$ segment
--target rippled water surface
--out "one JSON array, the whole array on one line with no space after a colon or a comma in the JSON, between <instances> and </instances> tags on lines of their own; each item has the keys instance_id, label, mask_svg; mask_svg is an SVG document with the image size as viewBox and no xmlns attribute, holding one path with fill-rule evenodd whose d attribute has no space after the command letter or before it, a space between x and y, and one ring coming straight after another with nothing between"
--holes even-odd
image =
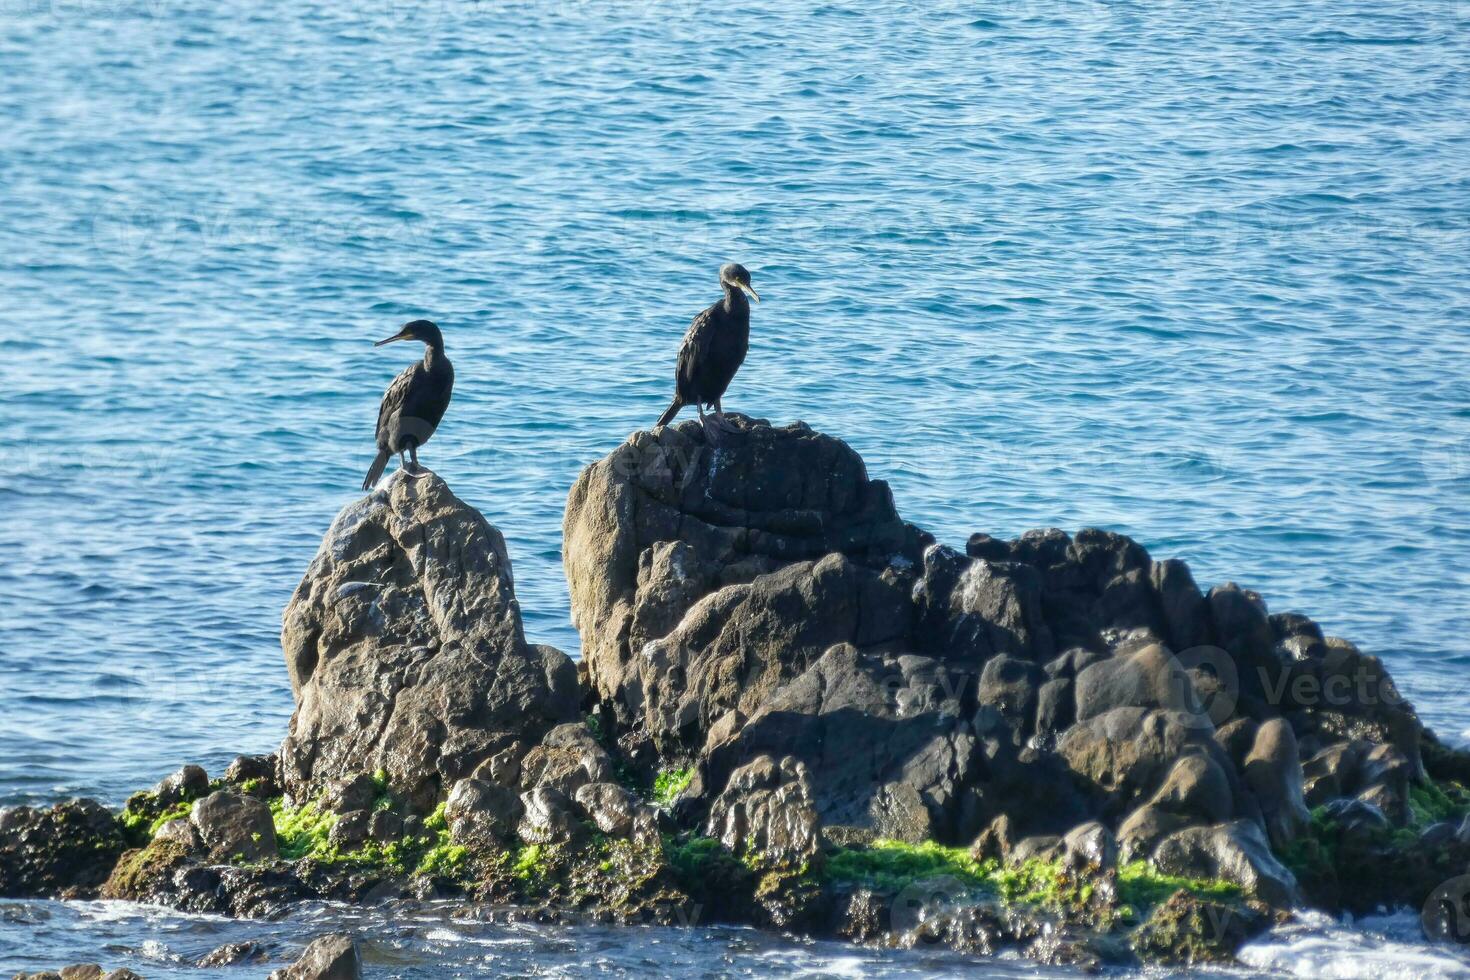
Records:
<instances>
[{"instance_id":1,"label":"rippled water surface","mask_svg":"<svg viewBox=\"0 0 1470 980\"><path fill-rule=\"evenodd\" d=\"M1447 735L1465 732L1470 625L1470 129L1470 10L1463 2L1222 4L1072 0L922 4L433 0L274 4L230 0L0 0L0 423L0 802L92 794L114 801L190 759L216 770L235 752L274 747L292 707L277 641L279 612L335 511L351 499L371 456L377 397L413 352L369 345L412 316L440 322L459 375L453 407L424 459L507 533L530 634L575 652L559 558L561 506L575 474L665 407L677 344L691 314L716 298L715 268L743 260L765 298L727 406L780 422L799 418L850 441L893 487L903 514L953 543L972 532L1100 525L1136 535L1157 555L1189 558L1202 584L1234 579L1383 655L1425 717Z\"/></svg>"}]
</instances>

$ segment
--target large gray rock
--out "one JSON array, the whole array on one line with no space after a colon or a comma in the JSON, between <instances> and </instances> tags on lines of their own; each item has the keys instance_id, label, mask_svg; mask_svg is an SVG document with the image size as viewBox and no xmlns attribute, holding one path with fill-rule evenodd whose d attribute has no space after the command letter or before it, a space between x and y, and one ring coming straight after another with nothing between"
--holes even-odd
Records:
<instances>
[{"instance_id":1,"label":"large gray rock","mask_svg":"<svg viewBox=\"0 0 1470 980\"><path fill-rule=\"evenodd\" d=\"M473 778L465 778L455 784L446 801L444 814L451 838L456 844L487 850L515 839L518 825L525 809L519 795L514 790Z\"/></svg>"},{"instance_id":2,"label":"large gray rock","mask_svg":"<svg viewBox=\"0 0 1470 980\"><path fill-rule=\"evenodd\" d=\"M706 725L728 709L751 705L839 641L866 645L903 636L908 623L883 620L903 606L880 599L876 571L895 557L918 560L917 538L897 516L887 484L868 480L863 462L849 447L800 423L778 429L734 415L739 430L716 449L694 422L635 433L611 455L583 470L569 496L564 523L564 563L590 684L624 724L639 722L647 712L651 731L661 734ZM665 676L682 670L699 693L693 701L654 688ZM826 564L817 572L811 564L828 555L846 555L855 567ZM795 566L780 581L758 582L760 578Z\"/></svg>"},{"instance_id":3,"label":"large gray rock","mask_svg":"<svg viewBox=\"0 0 1470 980\"><path fill-rule=\"evenodd\" d=\"M1153 862L1162 872L1196 878L1223 879L1237 884L1247 893L1277 908L1290 908L1302 903L1295 875L1276 859L1264 834L1256 822L1243 819L1220 825L1190 827L1176 832L1163 839L1154 851Z\"/></svg>"},{"instance_id":4,"label":"large gray rock","mask_svg":"<svg viewBox=\"0 0 1470 980\"><path fill-rule=\"evenodd\" d=\"M296 799L311 799L337 776L384 770L391 788L420 810L429 810L455 782L519 738L534 740L555 724L575 718L578 698L574 667L564 655L548 647L532 647L525 641L504 540L498 531L431 472L415 477L399 472L383 487L340 512L283 614L282 643L297 705L280 757L285 788Z\"/></svg>"},{"instance_id":5,"label":"large gray rock","mask_svg":"<svg viewBox=\"0 0 1470 980\"><path fill-rule=\"evenodd\" d=\"M360 952L355 938L345 934L333 934L317 938L309 945L295 963L285 969L274 971L270 976L270 980L361 980L362 973Z\"/></svg>"},{"instance_id":6,"label":"large gray rock","mask_svg":"<svg viewBox=\"0 0 1470 980\"><path fill-rule=\"evenodd\" d=\"M1053 640L1042 611L1042 581L1036 570L1022 563L971 558L937 544L925 551L922 584L917 590L918 621L915 640L925 653L937 653L977 667L999 654L1040 663L1052 658Z\"/></svg>"},{"instance_id":7,"label":"large gray rock","mask_svg":"<svg viewBox=\"0 0 1470 980\"><path fill-rule=\"evenodd\" d=\"M609 782L597 782L583 785L575 793L574 802L602 833L617 837L628 837L636 831L656 831L658 817L652 807L641 803L633 793L618 784Z\"/></svg>"},{"instance_id":8,"label":"large gray rock","mask_svg":"<svg viewBox=\"0 0 1470 980\"><path fill-rule=\"evenodd\" d=\"M828 830L852 841L880 836L967 842L996 818L1010 818L1014 837L1059 838L1080 824L1097 819L1135 857L1184 829L1248 820L1285 842L1301 819L1283 724L1289 723L1309 757L1339 742L1369 747L1353 753L1352 779L1315 775L1321 792L1339 789L1404 814L1408 779L1418 776L1420 727L1378 662L1329 637L1303 615L1270 616L1259 596L1228 583L1203 594L1182 561L1154 561L1140 544L1110 531L1039 529L1010 542L974 534L962 553L901 522L888 491L845 444L798 424L780 429L739 417L736 431L712 448L695 422L635 434L612 454L584 470L568 498L563 558L589 682L603 722L635 768L695 763L696 775L674 812L685 823L704 816L733 773L763 757L797 759L809 773L812 806ZM596 760L573 765L544 745L525 756L533 773L520 781L570 794L608 780ZM1365 677L1370 691L1331 701L1312 694L1311 683L1340 682L1349 674Z\"/></svg>"},{"instance_id":9,"label":"large gray rock","mask_svg":"<svg viewBox=\"0 0 1470 980\"><path fill-rule=\"evenodd\" d=\"M1092 664L1078 673L1075 683L1076 719L1084 722L1119 707L1165 708L1179 711L1189 711L1196 707L1192 681L1172 653L1162 645L1152 644L1140 649Z\"/></svg>"},{"instance_id":10,"label":"large gray rock","mask_svg":"<svg viewBox=\"0 0 1470 980\"><path fill-rule=\"evenodd\" d=\"M1188 751L1176 759L1162 784L1149 800L1149 805L1159 810L1193 820L1202 820L1212 823L1228 819L1235 814L1236 804L1234 788L1222 761L1202 751Z\"/></svg>"},{"instance_id":11,"label":"large gray rock","mask_svg":"<svg viewBox=\"0 0 1470 980\"><path fill-rule=\"evenodd\" d=\"M1188 754L1221 755L1221 751L1212 739L1213 729L1206 717L1173 711L1135 707L1119 707L1069 728L1058 741L1057 752L1073 772L1088 784L1104 803L1105 812L1118 817L1152 796L1182 756Z\"/></svg>"},{"instance_id":12,"label":"large gray rock","mask_svg":"<svg viewBox=\"0 0 1470 980\"><path fill-rule=\"evenodd\" d=\"M1278 848L1287 845L1306 829L1310 821L1310 814L1304 802L1302 768L1299 756L1297 741L1290 725L1284 719L1272 719L1259 726L1252 749L1246 757L1242 769L1246 784L1254 794L1260 807L1271 843Z\"/></svg>"},{"instance_id":13,"label":"large gray rock","mask_svg":"<svg viewBox=\"0 0 1470 980\"><path fill-rule=\"evenodd\" d=\"M800 674L830 647L841 642L868 646L898 639L906 627L906 592L894 579L858 565L838 552L812 562L798 562L709 594L693 606L668 634L645 643L635 664L624 673L623 704L641 706L645 728L661 750L699 749L716 720L731 710L748 717L783 684Z\"/></svg>"},{"instance_id":14,"label":"large gray rock","mask_svg":"<svg viewBox=\"0 0 1470 980\"><path fill-rule=\"evenodd\" d=\"M615 778L615 766L609 754L594 738L583 722L573 722L558 726L547 733L541 744L530 749L520 762L520 781L527 790L549 785L569 797L582 786L592 783L609 781Z\"/></svg>"},{"instance_id":15,"label":"large gray rock","mask_svg":"<svg viewBox=\"0 0 1470 980\"><path fill-rule=\"evenodd\" d=\"M523 814L516 829L523 843L534 845L558 843L574 840L581 836L582 828L570 800L562 791L543 785L522 795Z\"/></svg>"},{"instance_id":16,"label":"large gray rock","mask_svg":"<svg viewBox=\"0 0 1470 980\"><path fill-rule=\"evenodd\" d=\"M775 691L728 741L709 746L707 779L712 787L723 786L733 771L760 756L793 757L810 773L812 801L826 824L873 829L879 835L915 841L951 835L975 764L977 741L960 710L966 677L927 657L869 654L844 644L831 649L799 677Z\"/></svg>"},{"instance_id":17,"label":"large gray rock","mask_svg":"<svg viewBox=\"0 0 1470 980\"><path fill-rule=\"evenodd\" d=\"M217 863L268 860L278 857L278 848L271 812L266 804L231 790L218 790L194 804L190 819L209 860Z\"/></svg>"}]
</instances>

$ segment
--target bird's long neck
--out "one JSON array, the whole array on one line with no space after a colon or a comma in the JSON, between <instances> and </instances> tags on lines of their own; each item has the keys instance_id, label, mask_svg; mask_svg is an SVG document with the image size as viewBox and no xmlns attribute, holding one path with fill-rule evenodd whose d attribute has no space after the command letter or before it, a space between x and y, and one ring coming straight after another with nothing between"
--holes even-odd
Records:
<instances>
[{"instance_id":1,"label":"bird's long neck","mask_svg":"<svg viewBox=\"0 0 1470 980\"><path fill-rule=\"evenodd\" d=\"M724 294L723 304L726 311L730 313L749 315L749 300L739 287L726 283L722 283Z\"/></svg>"},{"instance_id":2,"label":"bird's long neck","mask_svg":"<svg viewBox=\"0 0 1470 980\"><path fill-rule=\"evenodd\" d=\"M426 344L423 362L426 369L432 371L449 363L442 344L435 345Z\"/></svg>"}]
</instances>

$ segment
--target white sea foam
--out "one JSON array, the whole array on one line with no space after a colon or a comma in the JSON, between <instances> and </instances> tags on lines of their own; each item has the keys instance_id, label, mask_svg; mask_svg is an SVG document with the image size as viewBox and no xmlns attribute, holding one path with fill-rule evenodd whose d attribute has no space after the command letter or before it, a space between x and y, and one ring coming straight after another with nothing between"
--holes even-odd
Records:
<instances>
[{"instance_id":1,"label":"white sea foam","mask_svg":"<svg viewBox=\"0 0 1470 980\"><path fill-rule=\"evenodd\" d=\"M1242 949L1238 957L1248 966L1285 975L1320 980L1467 980L1470 976L1470 948L1431 944L1422 937L1418 917L1408 912L1368 918L1349 924L1320 913L1300 913L1297 921L1274 930Z\"/></svg>"}]
</instances>

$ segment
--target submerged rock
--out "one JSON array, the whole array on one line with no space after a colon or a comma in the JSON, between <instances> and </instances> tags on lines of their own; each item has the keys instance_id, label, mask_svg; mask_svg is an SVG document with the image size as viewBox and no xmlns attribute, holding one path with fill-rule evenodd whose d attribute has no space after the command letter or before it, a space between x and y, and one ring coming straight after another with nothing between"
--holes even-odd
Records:
<instances>
[{"instance_id":1,"label":"submerged rock","mask_svg":"<svg viewBox=\"0 0 1470 980\"><path fill-rule=\"evenodd\" d=\"M336 777L383 770L391 787L419 811L430 811L454 783L518 739L538 740L548 728L576 717L578 697L574 667L559 651L526 643L514 593L509 558L501 534L430 472L415 477L399 472L383 488L346 507L336 519L283 614L282 643L297 705L280 757L284 788L299 801L313 799Z\"/></svg>"},{"instance_id":2,"label":"submerged rock","mask_svg":"<svg viewBox=\"0 0 1470 980\"><path fill-rule=\"evenodd\" d=\"M313 941L291 966L274 972L270 976L270 980L361 980L362 974L361 956L356 940L347 934L334 934L320 937Z\"/></svg>"},{"instance_id":3,"label":"submerged rock","mask_svg":"<svg viewBox=\"0 0 1470 980\"><path fill-rule=\"evenodd\" d=\"M1154 851L1153 862L1162 871L1191 878L1229 881L1239 886L1247 893L1279 909L1289 909L1302 904L1295 875L1276 859L1264 834L1256 823L1244 819L1229 823L1207 827L1197 826L1178 831L1165 838Z\"/></svg>"},{"instance_id":4,"label":"submerged rock","mask_svg":"<svg viewBox=\"0 0 1470 980\"><path fill-rule=\"evenodd\" d=\"M1233 962L1240 947L1267 928L1271 922L1267 916L1248 907L1206 900L1181 890L1155 909L1131 939L1131 946L1143 960L1188 964Z\"/></svg>"}]
</instances>

